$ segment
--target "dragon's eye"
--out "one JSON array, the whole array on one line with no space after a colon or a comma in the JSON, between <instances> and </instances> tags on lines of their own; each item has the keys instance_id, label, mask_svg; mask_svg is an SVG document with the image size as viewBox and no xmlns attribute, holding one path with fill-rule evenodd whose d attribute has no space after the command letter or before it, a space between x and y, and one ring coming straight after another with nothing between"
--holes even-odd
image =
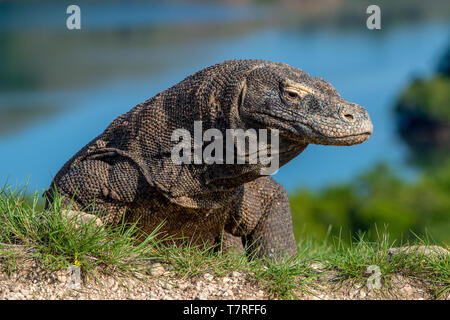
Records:
<instances>
[{"instance_id":1,"label":"dragon's eye","mask_svg":"<svg viewBox=\"0 0 450 320\"><path fill-rule=\"evenodd\" d=\"M289 90L286 90L286 94L289 99L291 100L298 101L296 102L300 101L300 96L298 92Z\"/></svg>"},{"instance_id":2,"label":"dragon's eye","mask_svg":"<svg viewBox=\"0 0 450 320\"><path fill-rule=\"evenodd\" d=\"M288 92L288 95L292 98L298 98L298 94L294 92Z\"/></svg>"},{"instance_id":3,"label":"dragon's eye","mask_svg":"<svg viewBox=\"0 0 450 320\"><path fill-rule=\"evenodd\" d=\"M309 95L314 95L314 90L304 84L295 82L291 80L287 79L280 83L280 90L283 97L286 101L293 103L300 104L302 101L302 99Z\"/></svg>"}]
</instances>

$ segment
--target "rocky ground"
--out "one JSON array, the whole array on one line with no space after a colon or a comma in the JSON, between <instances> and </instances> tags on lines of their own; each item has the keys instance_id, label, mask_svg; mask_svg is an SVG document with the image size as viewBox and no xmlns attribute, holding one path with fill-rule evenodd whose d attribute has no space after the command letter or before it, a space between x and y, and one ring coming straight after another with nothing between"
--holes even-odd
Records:
<instances>
[{"instance_id":1,"label":"rocky ground","mask_svg":"<svg viewBox=\"0 0 450 320\"><path fill-rule=\"evenodd\" d=\"M100 271L88 277L82 274L80 288L74 288L70 283L71 278L66 270L48 271L40 261L33 257L29 253L18 257L15 262L15 268L12 272L1 263L0 280L0 299L4 300L21 299L51 299L99 299L103 300L112 299L131 299L135 300L146 299L220 299L273 299L268 291L248 274L241 272L235 271L223 277L216 277L208 273L188 278L178 277L170 272L167 267L159 263L154 264L150 275L136 274L121 274L112 270L107 273ZM370 290L360 283L336 281L332 274L325 272L316 266L317 273L323 272L324 276L313 284L305 287L296 293L299 299L346 299L415 299L420 300L433 298L432 293L422 284L401 276L393 277L390 283L382 283L382 291ZM445 298L450 299L449 292Z\"/></svg>"},{"instance_id":2,"label":"rocky ground","mask_svg":"<svg viewBox=\"0 0 450 320\"><path fill-rule=\"evenodd\" d=\"M234 272L225 277L217 278L208 273L192 278L186 279L179 277L175 277L162 266L157 264L150 275L128 275L99 273L88 278L82 277L80 289L70 288L69 282L70 278L66 270L51 272L46 271L40 266L27 263L22 265L10 275L4 272L0 272L0 299L4 300L29 299L47 300L60 299L88 299L92 300L125 299L139 300L144 299L158 300L163 299L250 299L263 299L268 297L264 291L258 287L257 283L247 278L245 274Z\"/></svg>"}]
</instances>

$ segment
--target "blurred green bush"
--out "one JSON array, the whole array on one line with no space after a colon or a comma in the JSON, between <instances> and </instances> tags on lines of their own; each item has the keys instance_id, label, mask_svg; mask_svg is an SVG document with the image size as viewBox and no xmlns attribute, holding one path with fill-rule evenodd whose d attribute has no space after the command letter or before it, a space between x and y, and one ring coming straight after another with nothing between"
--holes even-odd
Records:
<instances>
[{"instance_id":1,"label":"blurred green bush","mask_svg":"<svg viewBox=\"0 0 450 320\"><path fill-rule=\"evenodd\" d=\"M407 88L400 98L396 108L397 113L413 112L420 113L425 117L439 121L445 122L450 122L450 77L438 75L428 80L417 79Z\"/></svg>"},{"instance_id":2,"label":"blurred green bush","mask_svg":"<svg viewBox=\"0 0 450 320\"><path fill-rule=\"evenodd\" d=\"M403 241L415 239L415 235L423 236L427 233L437 243L450 243L450 159L441 165L427 169L417 181L413 182L404 181L396 175L391 168L384 164L380 164L363 175L348 183L331 186L317 192L301 189L290 195L290 202L293 215L294 231L297 237L304 233L310 234L318 240L325 239L331 225L330 236L340 236L347 241L357 234L363 232L369 240L374 241L380 236L387 231L392 239L397 239Z\"/></svg>"},{"instance_id":3,"label":"blurred green bush","mask_svg":"<svg viewBox=\"0 0 450 320\"><path fill-rule=\"evenodd\" d=\"M449 158L450 150L450 46L438 64L437 74L430 78L426 79L415 79L399 97L394 109L397 122L397 127L400 137L404 140L411 150L411 154L410 159L413 164L423 167L432 166L438 166L444 161Z\"/></svg>"}]
</instances>

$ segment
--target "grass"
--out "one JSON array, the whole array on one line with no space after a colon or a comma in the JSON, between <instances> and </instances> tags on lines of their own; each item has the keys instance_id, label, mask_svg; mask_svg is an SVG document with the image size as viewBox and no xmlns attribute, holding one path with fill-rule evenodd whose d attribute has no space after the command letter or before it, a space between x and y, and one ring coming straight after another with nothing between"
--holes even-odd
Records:
<instances>
[{"instance_id":1,"label":"grass","mask_svg":"<svg viewBox=\"0 0 450 320\"><path fill-rule=\"evenodd\" d=\"M328 273L333 275L333 281L343 284L348 281L357 281L365 286L368 277L367 268L372 265L380 267L383 288L389 287L390 281L394 275L403 275L425 283L435 298L440 298L450 290L450 268L448 256L428 256L418 253L395 255L389 258L389 250L396 243L381 235L378 242L368 242L362 235L350 244L343 244L340 238L330 239L320 243L306 237L298 244L299 252L297 257L277 262L258 259L249 259L243 254L214 250L206 246L172 245L170 241L159 239L157 229L145 238L138 241L139 231L136 225L123 222L117 227L106 226L97 227L93 221L83 225L77 225L64 217L60 199L56 199L51 208L43 210L39 193L27 196L26 189L16 189L6 186L0 189L0 269L10 275L15 271L16 257L14 251L7 249L9 245L19 244L34 249L36 259L40 259L50 271L68 267L77 261L83 272L88 274L99 269L105 272L146 273L151 271L153 261L159 261L178 276L188 278L208 273L218 276L225 276L234 270L245 274L266 289L270 296L283 299L295 299L299 292L308 293L308 289L316 283L319 278ZM414 244L429 245L432 240L418 238ZM321 271L316 270L318 264Z\"/></svg>"}]
</instances>

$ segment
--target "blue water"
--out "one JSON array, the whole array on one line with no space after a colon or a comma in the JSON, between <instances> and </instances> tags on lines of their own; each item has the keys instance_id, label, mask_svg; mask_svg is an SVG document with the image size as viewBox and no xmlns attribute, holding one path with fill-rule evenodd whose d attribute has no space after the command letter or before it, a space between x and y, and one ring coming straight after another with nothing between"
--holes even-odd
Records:
<instances>
[{"instance_id":1,"label":"blue water","mask_svg":"<svg viewBox=\"0 0 450 320\"><path fill-rule=\"evenodd\" d=\"M255 58L284 62L304 70L314 76L321 77L333 84L345 99L358 103L368 110L374 125L374 134L365 144L349 147L309 146L301 155L279 170L274 178L291 191L303 186L317 188L333 183L348 180L380 161L386 161L396 168L400 174L413 175L405 164L407 149L396 136L392 108L396 97L415 75L427 76L433 72L437 61L447 44L450 24L440 23L428 23L415 25L400 25L377 33L362 29L358 31L299 30L277 27L264 28L231 36L200 39L193 45L188 46L183 43L149 49L123 44L121 56L92 56L93 60L111 59L119 65L125 59L135 57L138 62L143 52L156 64L161 61L158 69L153 72L126 74L75 86L59 87L41 87L0 92L0 107L19 104L47 104L65 107L58 113L30 124L0 137L0 183L7 179L10 184L23 184L29 180L30 188L44 189L50 182L52 177L71 156L94 137L102 132L111 121L134 106L181 80L186 76L202 68L226 59L241 58Z\"/></svg>"},{"instance_id":2,"label":"blue water","mask_svg":"<svg viewBox=\"0 0 450 320\"><path fill-rule=\"evenodd\" d=\"M79 0L75 3L80 7L82 15L82 27L91 30L118 28L130 28L147 26L182 25L193 23L207 25L219 21L225 21L232 22L244 19L248 20L258 18L263 12L262 8L251 6L230 6L218 3L213 4L154 1L143 2L138 0L118 1L111 1L107 3L100 1ZM66 15L65 14L68 3L60 1L41 1L37 2L0 3L0 10L3 11L0 21L0 29L27 30L31 28L44 29L53 29L65 24Z\"/></svg>"}]
</instances>

